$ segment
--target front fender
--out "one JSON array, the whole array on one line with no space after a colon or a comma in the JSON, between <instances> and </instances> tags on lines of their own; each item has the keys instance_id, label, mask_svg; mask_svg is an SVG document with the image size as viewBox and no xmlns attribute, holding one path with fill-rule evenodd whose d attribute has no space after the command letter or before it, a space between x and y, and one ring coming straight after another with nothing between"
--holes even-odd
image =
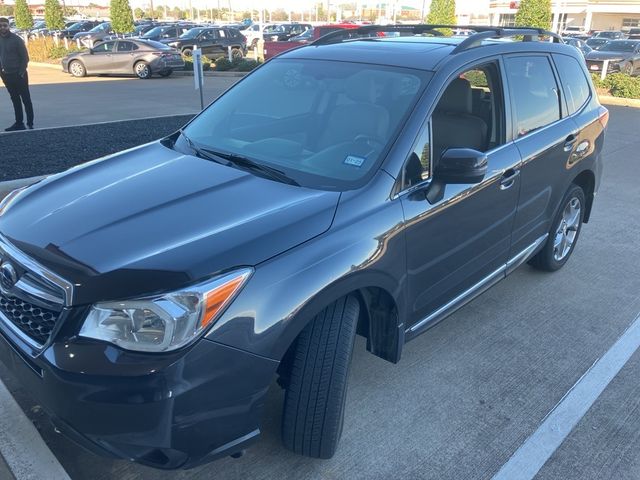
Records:
<instances>
[{"instance_id":1,"label":"front fender","mask_svg":"<svg viewBox=\"0 0 640 480\"><path fill-rule=\"evenodd\" d=\"M206 336L211 340L279 361L293 341L308 322L327 305L346 294L370 287L385 290L394 300L399 314L392 321L399 325L405 317L404 283L406 278L405 247L402 208L399 202L390 200L376 201L376 188L369 185L366 191L341 199L333 225L329 231L256 267L256 271L244 289ZM387 195L391 188L392 179L383 180Z\"/></svg>"}]
</instances>

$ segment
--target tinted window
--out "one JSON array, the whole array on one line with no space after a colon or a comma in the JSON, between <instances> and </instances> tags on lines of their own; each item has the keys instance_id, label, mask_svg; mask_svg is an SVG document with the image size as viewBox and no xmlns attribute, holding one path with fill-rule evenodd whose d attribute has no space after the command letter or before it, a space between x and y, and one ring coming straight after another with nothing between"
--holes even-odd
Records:
<instances>
[{"instance_id":1,"label":"tinted window","mask_svg":"<svg viewBox=\"0 0 640 480\"><path fill-rule=\"evenodd\" d=\"M117 51L120 52L129 52L137 49L137 46L131 42L121 41L118 44Z\"/></svg>"},{"instance_id":2,"label":"tinted window","mask_svg":"<svg viewBox=\"0 0 640 480\"><path fill-rule=\"evenodd\" d=\"M113 48L115 42L107 42L99 44L93 48L93 51L97 53L103 53L110 52L114 49Z\"/></svg>"},{"instance_id":3,"label":"tinted window","mask_svg":"<svg viewBox=\"0 0 640 480\"><path fill-rule=\"evenodd\" d=\"M590 90L589 85L582 68L578 61L571 57L560 55L554 55L555 62L558 69L565 96L568 104L569 114L577 112L586 102L590 95Z\"/></svg>"},{"instance_id":4,"label":"tinted window","mask_svg":"<svg viewBox=\"0 0 640 480\"><path fill-rule=\"evenodd\" d=\"M512 57L506 59L506 70L508 75L512 100L515 107L517 135L519 137L550 124L560 119L560 107L557 84L549 60L545 57Z\"/></svg>"},{"instance_id":5,"label":"tinted window","mask_svg":"<svg viewBox=\"0 0 640 480\"><path fill-rule=\"evenodd\" d=\"M212 150L238 154L284 171L304 186L331 189L349 188L375 169L388 144L394 140L407 114L413 107L430 76L426 71L395 68L364 64L315 60L297 60L273 59L237 84L217 100L185 128L185 132L196 143Z\"/></svg>"}]
</instances>

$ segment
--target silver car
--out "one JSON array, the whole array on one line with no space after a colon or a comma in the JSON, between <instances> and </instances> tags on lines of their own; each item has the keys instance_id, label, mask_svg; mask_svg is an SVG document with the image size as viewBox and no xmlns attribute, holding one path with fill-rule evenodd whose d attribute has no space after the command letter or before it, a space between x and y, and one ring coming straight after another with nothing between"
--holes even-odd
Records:
<instances>
[{"instance_id":1,"label":"silver car","mask_svg":"<svg viewBox=\"0 0 640 480\"><path fill-rule=\"evenodd\" d=\"M154 73L167 78L173 71L184 67L184 61L178 51L164 44L150 40L136 39L120 39L112 41L103 42L88 50L71 54L62 59L63 71L78 77L82 77L88 74L132 74L142 79L149 79Z\"/></svg>"}]
</instances>

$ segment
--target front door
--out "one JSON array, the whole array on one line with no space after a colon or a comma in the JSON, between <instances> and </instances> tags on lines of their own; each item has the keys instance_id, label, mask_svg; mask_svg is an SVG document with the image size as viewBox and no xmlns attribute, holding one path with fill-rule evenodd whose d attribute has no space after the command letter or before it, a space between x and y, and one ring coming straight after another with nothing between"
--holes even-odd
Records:
<instances>
[{"instance_id":1,"label":"front door","mask_svg":"<svg viewBox=\"0 0 640 480\"><path fill-rule=\"evenodd\" d=\"M95 73L109 73L113 67L113 50L116 43L112 41L97 44L91 51L94 53L83 55L82 60L88 73L92 74Z\"/></svg>"},{"instance_id":2,"label":"front door","mask_svg":"<svg viewBox=\"0 0 640 480\"><path fill-rule=\"evenodd\" d=\"M500 278L509 255L513 223L520 185L520 155L512 141L507 141L506 130L507 109L505 103L499 61L492 61L467 70L452 80L441 98L431 119L431 135L427 124L405 167L405 193L401 195L406 224L409 327L416 332L428 327L431 322L438 320L437 314L458 297L492 279ZM429 184L438 160L450 148L469 148L487 153L488 169L484 179L479 184L446 185L441 198L425 198L423 185Z\"/></svg>"},{"instance_id":3,"label":"front door","mask_svg":"<svg viewBox=\"0 0 640 480\"><path fill-rule=\"evenodd\" d=\"M118 73L129 74L133 73L133 65L135 52L138 48L136 44L130 41L124 40L118 40L115 51L113 54L113 73Z\"/></svg>"}]
</instances>

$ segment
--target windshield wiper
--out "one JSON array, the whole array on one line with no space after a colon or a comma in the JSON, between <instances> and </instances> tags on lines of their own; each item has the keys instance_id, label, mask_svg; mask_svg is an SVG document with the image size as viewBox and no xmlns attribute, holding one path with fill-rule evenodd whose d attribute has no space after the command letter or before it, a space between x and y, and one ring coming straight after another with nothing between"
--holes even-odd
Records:
<instances>
[{"instance_id":1,"label":"windshield wiper","mask_svg":"<svg viewBox=\"0 0 640 480\"><path fill-rule=\"evenodd\" d=\"M280 170L259 163L247 157L241 155L218 151L198 146L181 130L182 135L191 149L200 157L209 160L229 166L233 165L260 173L274 180L291 185L300 186L298 182L293 179ZM226 162L222 162L218 159L226 160Z\"/></svg>"}]
</instances>

